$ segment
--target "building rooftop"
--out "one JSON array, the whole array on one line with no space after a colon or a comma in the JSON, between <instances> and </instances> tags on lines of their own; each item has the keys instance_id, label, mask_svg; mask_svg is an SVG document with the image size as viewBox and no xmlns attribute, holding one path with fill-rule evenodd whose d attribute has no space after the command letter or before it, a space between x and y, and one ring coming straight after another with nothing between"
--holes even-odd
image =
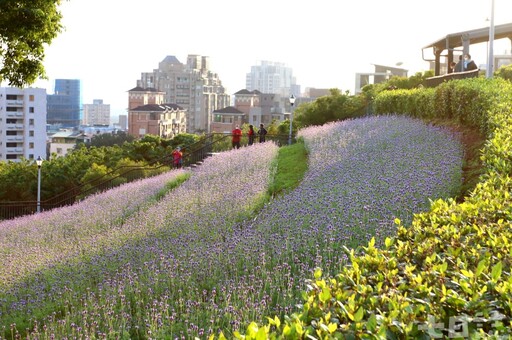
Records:
<instances>
[{"instance_id":1,"label":"building rooftop","mask_svg":"<svg viewBox=\"0 0 512 340\"><path fill-rule=\"evenodd\" d=\"M171 55L167 55L169 56L166 56L162 62L173 64L181 64L181 63L177 58L177 57Z\"/></svg>"},{"instance_id":2,"label":"building rooftop","mask_svg":"<svg viewBox=\"0 0 512 340\"><path fill-rule=\"evenodd\" d=\"M238 94L261 94L261 92L257 90L250 91L246 89L243 89L235 93L235 95Z\"/></svg>"},{"instance_id":3,"label":"building rooftop","mask_svg":"<svg viewBox=\"0 0 512 340\"><path fill-rule=\"evenodd\" d=\"M463 46L462 45L462 38L467 37L472 44L474 44L488 41L490 30L488 26L483 28L470 30L461 32L453 33L449 34L442 38L424 47L423 49L429 48L433 48L442 51L446 49L451 49ZM508 24L496 25L494 27L494 39L499 40L497 39L508 38L512 39L512 23L506 23Z\"/></svg>"},{"instance_id":4,"label":"building rooftop","mask_svg":"<svg viewBox=\"0 0 512 340\"><path fill-rule=\"evenodd\" d=\"M214 113L219 114L244 114L243 112L239 110L232 106L227 106L229 107L225 107L225 108L213 111Z\"/></svg>"},{"instance_id":5,"label":"building rooftop","mask_svg":"<svg viewBox=\"0 0 512 340\"><path fill-rule=\"evenodd\" d=\"M143 88L139 86L136 87L128 91L129 92L162 92L155 88Z\"/></svg>"},{"instance_id":6,"label":"building rooftop","mask_svg":"<svg viewBox=\"0 0 512 340\"><path fill-rule=\"evenodd\" d=\"M137 111L156 112L162 112L168 110L182 110L184 109L180 106L176 104L149 104L145 105L139 106L133 109L132 111Z\"/></svg>"}]
</instances>

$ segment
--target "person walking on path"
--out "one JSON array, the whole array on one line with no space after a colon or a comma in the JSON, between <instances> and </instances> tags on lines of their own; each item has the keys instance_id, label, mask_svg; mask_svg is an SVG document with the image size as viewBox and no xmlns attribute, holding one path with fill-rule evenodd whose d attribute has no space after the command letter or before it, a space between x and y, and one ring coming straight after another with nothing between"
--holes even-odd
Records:
<instances>
[{"instance_id":1,"label":"person walking on path","mask_svg":"<svg viewBox=\"0 0 512 340\"><path fill-rule=\"evenodd\" d=\"M173 166L178 169L182 167L183 159L182 160L183 154L180 147L178 147L172 152L173 162Z\"/></svg>"},{"instance_id":2,"label":"person walking on path","mask_svg":"<svg viewBox=\"0 0 512 340\"><path fill-rule=\"evenodd\" d=\"M264 124L260 124L260 129L258 131L259 138L259 142L261 143L265 142L265 135L267 134L267 130L264 128Z\"/></svg>"},{"instance_id":3,"label":"person walking on path","mask_svg":"<svg viewBox=\"0 0 512 340\"><path fill-rule=\"evenodd\" d=\"M253 126L254 125L249 125L248 136L248 145L253 145L255 133Z\"/></svg>"},{"instance_id":4,"label":"person walking on path","mask_svg":"<svg viewBox=\"0 0 512 340\"><path fill-rule=\"evenodd\" d=\"M242 134L242 132L238 125L237 124L235 128L232 132L232 147L238 149L240 148L240 142Z\"/></svg>"}]
</instances>

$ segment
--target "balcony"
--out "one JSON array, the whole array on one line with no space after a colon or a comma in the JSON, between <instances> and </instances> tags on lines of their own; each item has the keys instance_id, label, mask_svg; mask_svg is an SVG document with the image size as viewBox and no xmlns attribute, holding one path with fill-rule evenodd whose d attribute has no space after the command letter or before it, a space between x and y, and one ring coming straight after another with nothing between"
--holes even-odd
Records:
<instances>
[{"instance_id":1,"label":"balcony","mask_svg":"<svg viewBox=\"0 0 512 340\"><path fill-rule=\"evenodd\" d=\"M23 152L23 148L15 147L10 147L12 148L6 148L5 150L7 155L8 154L22 154Z\"/></svg>"},{"instance_id":2,"label":"balcony","mask_svg":"<svg viewBox=\"0 0 512 340\"><path fill-rule=\"evenodd\" d=\"M8 106L10 106L23 107L24 103L24 101L22 100L6 100L7 107Z\"/></svg>"},{"instance_id":3,"label":"balcony","mask_svg":"<svg viewBox=\"0 0 512 340\"><path fill-rule=\"evenodd\" d=\"M24 128L23 124L6 124L6 130L9 131L14 131L12 130L18 131L22 131Z\"/></svg>"}]
</instances>

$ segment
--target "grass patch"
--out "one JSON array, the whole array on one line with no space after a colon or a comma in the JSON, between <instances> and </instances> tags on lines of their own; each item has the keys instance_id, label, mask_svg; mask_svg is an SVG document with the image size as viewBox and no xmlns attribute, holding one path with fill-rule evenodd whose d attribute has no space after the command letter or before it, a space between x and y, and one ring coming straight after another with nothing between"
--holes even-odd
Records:
<instances>
[{"instance_id":1,"label":"grass patch","mask_svg":"<svg viewBox=\"0 0 512 340\"><path fill-rule=\"evenodd\" d=\"M155 196L155 200L157 201L161 199L168 193L179 186L184 182L190 178L191 174L187 172L188 173L181 174L175 177L175 179L167 183L163 189L158 192Z\"/></svg>"},{"instance_id":2,"label":"grass patch","mask_svg":"<svg viewBox=\"0 0 512 340\"><path fill-rule=\"evenodd\" d=\"M302 139L296 143L288 146L284 146L279 149L278 157L277 172L274 178L273 183L269 186L268 193L270 197L287 193L297 187L303 179L304 175L308 168L308 152Z\"/></svg>"}]
</instances>

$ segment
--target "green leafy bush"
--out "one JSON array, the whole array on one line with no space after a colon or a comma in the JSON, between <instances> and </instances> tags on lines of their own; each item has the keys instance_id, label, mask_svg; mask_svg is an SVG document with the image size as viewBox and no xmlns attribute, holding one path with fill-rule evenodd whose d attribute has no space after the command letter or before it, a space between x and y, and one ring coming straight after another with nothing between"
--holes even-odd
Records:
<instances>
[{"instance_id":1,"label":"green leafy bush","mask_svg":"<svg viewBox=\"0 0 512 340\"><path fill-rule=\"evenodd\" d=\"M345 249L351 260L336 277L323 278L321 268L317 270L304 295L304 304L301 311L283 319L269 317L267 325L250 324L245 335L237 334L238 339L292 339L303 338L330 339L353 338L370 339L488 338L510 338L512 334L512 278L510 274L512 259L512 85L504 79L476 79L446 82L434 90L427 89L383 91L374 99L377 113L401 113L423 118L455 118L462 124L478 127L488 138L481 155L485 171L475 189L459 204L454 199L432 201L430 211L415 215L411 226L405 226L397 219L398 231L396 237L386 239L384 249L375 248L375 239L361 249Z\"/></svg>"},{"instance_id":2,"label":"green leafy bush","mask_svg":"<svg viewBox=\"0 0 512 340\"><path fill-rule=\"evenodd\" d=\"M500 77L509 81L512 81L512 64L508 64L510 65L503 66L498 69L495 73L495 76Z\"/></svg>"}]
</instances>

